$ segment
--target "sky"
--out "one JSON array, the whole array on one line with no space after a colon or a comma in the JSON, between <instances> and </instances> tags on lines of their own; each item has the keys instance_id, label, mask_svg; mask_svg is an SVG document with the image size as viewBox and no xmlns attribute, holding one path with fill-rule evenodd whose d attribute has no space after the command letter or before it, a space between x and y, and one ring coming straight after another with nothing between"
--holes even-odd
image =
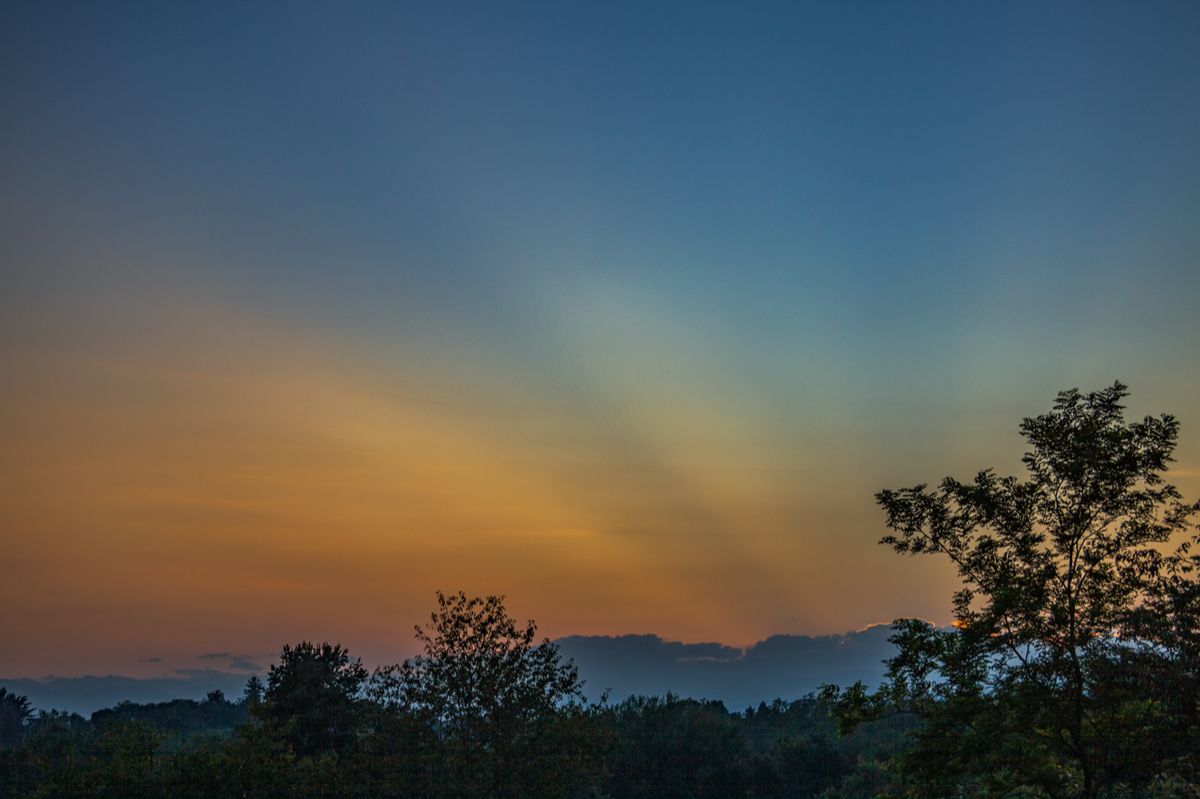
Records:
<instances>
[{"instance_id":1,"label":"sky","mask_svg":"<svg viewBox=\"0 0 1200 799\"><path fill-rule=\"evenodd\" d=\"M0 11L0 544L0 675L162 674L205 667L212 652L259 659L300 638L338 640L373 663L414 653L412 630L435 607L435 590L506 594L510 610L552 636L651 633L673 640L746 646L775 634L834 634L909 615L948 623L954 572L934 559L904 559L876 543L884 530L874 491L994 468L1019 473L1019 419L1048 410L1058 389L1129 383L1131 415L1171 411L1184 425L1173 478L1189 497L1200 495L1200 156L1200 5L1193 3L146 3L7 2Z\"/></svg>"}]
</instances>

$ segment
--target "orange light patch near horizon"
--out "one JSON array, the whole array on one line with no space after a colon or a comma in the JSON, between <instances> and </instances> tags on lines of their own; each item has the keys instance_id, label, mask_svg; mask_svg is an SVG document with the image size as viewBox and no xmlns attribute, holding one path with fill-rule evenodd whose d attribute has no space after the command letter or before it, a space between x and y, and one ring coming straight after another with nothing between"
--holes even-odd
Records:
<instances>
[{"instance_id":1,"label":"orange light patch near horizon","mask_svg":"<svg viewBox=\"0 0 1200 799\"><path fill-rule=\"evenodd\" d=\"M120 331L85 318L0 351L14 389L0 397L5 450L0 461L0 511L8 567L18 578L0 585L0 600L23 611L6 622L13 646L0 653L0 674L158 673L210 651L269 653L299 638L338 640L373 663L393 661L413 653L412 625L427 619L435 590L506 594L515 616L536 618L544 635L656 633L666 638L745 646L775 633L838 633L908 614L948 624L953 573L935 559L900 559L876 543L883 524L870 498L887 466L840 442L846 420L814 406L811 453L784 438L735 391L708 389L733 382L681 348L682 334L639 328L637 339L653 342L644 359L674 363L672 374L656 380L648 369L604 381L613 366L582 360L576 382L595 390L568 403L530 375L489 364L486 342L473 352L458 342L443 371L430 371L428 353L410 363L401 348L379 369L377 353L224 310L191 306L124 320ZM601 342L576 341L584 353Z\"/></svg>"}]
</instances>

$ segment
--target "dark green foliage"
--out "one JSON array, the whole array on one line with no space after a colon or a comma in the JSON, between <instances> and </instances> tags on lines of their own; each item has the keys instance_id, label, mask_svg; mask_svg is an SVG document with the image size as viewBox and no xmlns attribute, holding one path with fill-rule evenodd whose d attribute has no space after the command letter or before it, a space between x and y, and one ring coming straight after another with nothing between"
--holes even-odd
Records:
<instances>
[{"instance_id":1,"label":"dark green foliage","mask_svg":"<svg viewBox=\"0 0 1200 799\"><path fill-rule=\"evenodd\" d=\"M163 735L146 722L120 722L96 730L96 739L91 749L93 753L92 764L84 778L84 784L89 794L104 796L145 797L161 795L162 790L156 770L156 753L163 739Z\"/></svg>"},{"instance_id":2,"label":"dark green foliage","mask_svg":"<svg viewBox=\"0 0 1200 799\"><path fill-rule=\"evenodd\" d=\"M348 651L339 645L304 643L283 647L280 664L271 666L263 701L256 709L257 716L278 731L298 755L314 755L342 750L355 740L357 726L356 705L369 672L356 660L351 660Z\"/></svg>"},{"instance_id":3,"label":"dark green foliage","mask_svg":"<svg viewBox=\"0 0 1200 799\"><path fill-rule=\"evenodd\" d=\"M0 748L9 748L17 746L25 735L27 725L32 717L32 709L29 701L26 697L11 693L4 688L0 686Z\"/></svg>"},{"instance_id":4,"label":"dark green foliage","mask_svg":"<svg viewBox=\"0 0 1200 799\"><path fill-rule=\"evenodd\" d=\"M947 477L935 491L925 486L880 492L876 498L893 533L882 540L900 553L934 553L948 558L958 570L964 587L954 596L955 630L939 630L915 619L896 622L897 651L882 689L870 695L860 686L833 693L845 728L895 710L924 718L915 747L897 760L913 795L1048 796L1136 795L1184 768L1200 744L1196 721L1197 584L1189 540L1165 556L1172 538L1186 532L1200 505L1183 503L1177 490L1162 479L1176 442L1179 424L1169 414L1127 424L1122 414L1123 385L1091 393L1061 392L1051 412L1024 421L1020 428L1030 447L1023 460L1029 475L1024 481L982 470L970 484Z\"/></svg>"},{"instance_id":5,"label":"dark green foliage","mask_svg":"<svg viewBox=\"0 0 1200 799\"><path fill-rule=\"evenodd\" d=\"M86 734L87 721L78 716L40 713L33 721L20 749L0 752L0 796L56 796L69 797L80 795L82 775L86 770L85 748L81 740Z\"/></svg>"},{"instance_id":6,"label":"dark green foliage","mask_svg":"<svg viewBox=\"0 0 1200 799\"><path fill-rule=\"evenodd\" d=\"M816 797L870 797L893 783L881 764L906 746L909 731L914 725L911 719L889 719L865 724L851 735L839 737L826 705L815 698L761 705L741 713L729 713L720 702L681 699L669 695L664 698L636 697L594 714L595 738L605 749L600 794L613 797ZM859 788L845 792L849 784L857 783Z\"/></svg>"},{"instance_id":7,"label":"dark green foliage","mask_svg":"<svg viewBox=\"0 0 1200 799\"><path fill-rule=\"evenodd\" d=\"M811 696L794 702L778 701L747 710L739 724L749 740L755 771L752 787L753 796L774 797L825 796L830 797L870 797L885 793L896 784L886 765L896 754L908 750L911 734L919 724L912 716L897 715L862 724L849 734L839 737L836 720L830 716L828 703Z\"/></svg>"},{"instance_id":8,"label":"dark green foliage","mask_svg":"<svg viewBox=\"0 0 1200 799\"><path fill-rule=\"evenodd\" d=\"M447 795L502 797L569 795L582 781L586 761L578 733L583 717L581 686L573 663L561 661L556 646L543 639L539 644L533 622L518 624L504 609L502 597L468 598L463 593L447 596L438 592L438 608L428 626L415 628L424 653L396 667L378 671L374 689L384 705L401 714L411 714L433 730Z\"/></svg>"},{"instance_id":9,"label":"dark green foliage","mask_svg":"<svg viewBox=\"0 0 1200 799\"><path fill-rule=\"evenodd\" d=\"M93 797L301 799L332 797L381 799L502 796L543 797L745 797L871 796L892 784L879 764L903 742L907 728L890 720L865 725L852 735L839 739L824 707L814 699L768 705L741 714L728 712L720 703L668 698L634 698L616 706L559 705L548 735L526 761L507 773L499 787L477 785L478 776L464 772L452 742L423 716L396 705L367 700L355 704L357 736L340 751L298 756L280 727L250 719L229 735L188 738L186 745L171 749L168 737L147 722L134 719L129 705L117 713L98 714L101 723L56 714L32 725L22 747L0 753L0 797Z\"/></svg>"},{"instance_id":10,"label":"dark green foliage","mask_svg":"<svg viewBox=\"0 0 1200 799\"><path fill-rule=\"evenodd\" d=\"M107 727L121 723L141 722L147 724L166 735L173 746L178 746L192 738L207 735L228 733L247 719L247 710L244 706L228 702L222 697L199 702L192 700L179 699L168 702L144 704L124 702L112 708L98 711L92 714L92 723L99 727Z\"/></svg>"},{"instance_id":11,"label":"dark green foliage","mask_svg":"<svg viewBox=\"0 0 1200 799\"><path fill-rule=\"evenodd\" d=\"M628 700L612 709L608 714L615 744L605 791L614 796L629 797L696 798L744 795L751 782L751 767L748 743L738 724L721 703L678 699L669 695L664 699L639 697Z\"/></svg>"},{"instance_id":12,"label":"dark green foliage","mask_svg":"<svg viewBox=\"0 0 1200 799\"><path fill-rule=\"evenodd\" d=\"M248 679L244 689L241 703L251 709L258 705L262 700L264 695L265 689L261 680L257 675L253 675Z\"/></svg>"},{"instance_id":13,"label":"dark green foliage","mask_svg":"<svg viewBox=\"0 0 1200 799\"><path fill-rule=\"evenodd\" d=\"M536 639L535 625L514 623L497 597L475 599L443 595L429 625L418 632L425 652L404 664L378 671L368 684L363 668L341 646L305 643L285 648L260 702L253 679L238 704L213 694L202 702L184 700L146 705L127 703L93 714L93 718L44 713L28 720L20 747L0 751L0 796L13 798L164 799L409 799L609 797L867 797L895 784L880 764L902 747L911 724L890 719L868 724L840 739L824 704L813 698L731 713L720 703L674 698L634 698L615 706L584 704L574 665L560 660L555 645Z\"/></svg>"}]
</instances>

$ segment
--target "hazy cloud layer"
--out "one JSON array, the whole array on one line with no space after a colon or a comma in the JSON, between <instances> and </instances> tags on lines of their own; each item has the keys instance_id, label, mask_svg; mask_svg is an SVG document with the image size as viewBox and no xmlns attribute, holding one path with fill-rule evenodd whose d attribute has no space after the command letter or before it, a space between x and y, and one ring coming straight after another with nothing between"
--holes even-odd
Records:
<instances>
[{"instance_id":1,"label":"hazy cloud layer","mask_svg":"<svg viewBox=\"0 0 1200 799\"><path fill-rule=\"evenodd\" d=\"M161 702L179 698L201 699L211 690L220 689L231 699L240 697L247 675L240 673L232 673L211 669L176 670L177 677L135 678L120 676L47 677L41 680L25 678L11 679L0 678L0 684L14 692L27 696L36 709L54 709L80 713L86 716L96 710L113 706L125 700L142 703Z\"/></svg>"},{"instance_id":2,"label":"hazy cloud layer","mask_svg":"<svg viewBox=\"0 0 1200 799\"><path fill-rule=\"evenodd\" d=\"M632 695L674 693L684 696L722 699L732 710L776 698L795 699L828 683L848 683L859 680L876 685L883 676L883 661L892 654L889 626L883 625L841 635L819 636L775 635L743 650L716 643L689 644L666 641L654 635L596 636L571 636L558 641L563 654L576 660L588 697L595 700L606 690L614 702Z\"/></svg>"},{"instance_id":3,"label":"hazy cloud layer","mask_svg":"<svg viewBox=\"0 0 1200 799\"><path fill-rule=\"evenodd\" d=\"M655 635L571 636L557 641L563 655L576 661L589 698L596 701L606 689L612 702L637 694L660 695L670 691L682 696L721 699L733 710L776 698L795 699L827 683L878 682L883 672L882 661L892 653L887 625L841 635L825 636L775 635L744 650L716 643L684 643L667 641ZM216 651L199 657L206 661L228 660L230 671L207 668L176 668L171 677L141 679L122 676L50 677L43 679L0 679L0 685L28 697L36 708L65 710L87 714L122 701L156 702L179 698L201 699L210 690L219 689L232 699L240 696L249 671L264 671L241 656Z\"/></svg>"},{"instance_id":4,"label":"hazy cloud layer","mask_svg":"<svg viewBox=\"0 0 1200 799\"><path fill-rule=\"evenodd\" d=\"M257 656L252 654L238 654L221 651L201 654L197 656L197 660L208 661L226 661L226 668L233 671L258 672L264 669L257 661Z\"/></svg>"}]
</instances>

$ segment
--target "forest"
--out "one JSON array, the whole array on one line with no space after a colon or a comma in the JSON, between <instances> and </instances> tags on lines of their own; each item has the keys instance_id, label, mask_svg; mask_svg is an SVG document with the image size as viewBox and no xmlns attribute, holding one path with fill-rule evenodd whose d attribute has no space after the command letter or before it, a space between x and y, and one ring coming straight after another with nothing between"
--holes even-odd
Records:
<instances>
[{"instance_id":1,"label":"forest","mask_svg":"<svg viewBox=\"0 0 1200 799\"><path fill-rule=\"evenodd\" d=\"M980 470L973 479L878 492L888 532L881 542L903 554L945 557L961 578L950 627L907 618L894 622L895 652L882 685L831 686L796 702L777 701L742 710L676 696L587 701L575 667L530 623L511 619L501 598L439 593L428 623L415 629L422 654L396 665L369 670L340 644L306 642L286 646L264 681L251 677L242 696L144 705L124 703L90 717L32 710L27 700L0 688L0 797L831 797L1200 797L1200 558L1194 521L1200 510L1165 479L1178 437L1179 422L1168 414L1130 422L1124 417L1124 385L1089 392L1063 391L1049 412L1023 421L1025 479Z\"/></svg>"},{"instance_id":2,"label":"forest","mask_svg":"<svg viewBox=\"0 0 1200 799\"><path fill-rule=\"evenodd\" d=\"M465 797L671 797L874 795L891 785L884 763L902 748L915 722L899 716L873 722L847 736L840 735L827 703L816 696L731 712L721 702L665 697L634 697L618 704L585 702L575 668L547 641L536 642L534 624L518 625L505 611L501 597L469 598L462 593L440 597L429 627L418 630L425 654L397 666L368 671L340 645L305 643L285 647L265 682L251 676L241 697L231 700L215 690L202 701L182 700L153 704L124 703L84 717L50 712L31 713L24 699L4 692L5 737L0 759L4 797Z\"/></svg>"}]
</instances>

